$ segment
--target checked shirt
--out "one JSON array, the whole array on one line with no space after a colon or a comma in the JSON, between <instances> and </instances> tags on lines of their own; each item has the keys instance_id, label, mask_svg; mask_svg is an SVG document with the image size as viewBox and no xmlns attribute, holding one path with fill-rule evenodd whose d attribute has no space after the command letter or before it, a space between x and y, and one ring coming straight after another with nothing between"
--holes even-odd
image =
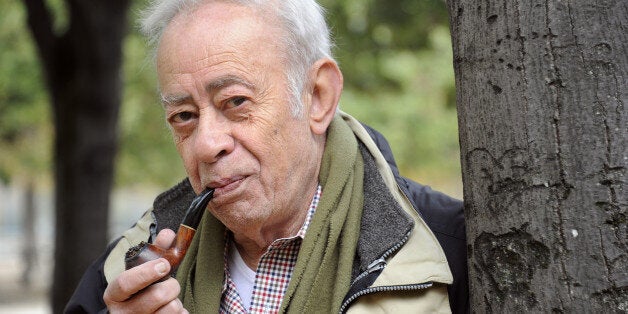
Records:
<instances>
[{"instance_id":1,"label":"checked shirt","mask_svg":"<svg viewBox=\"0 0 628 314\"><path fill-rule=\"evenodd\" d=\"M225 255L225 279L220 307L220 313L278 313L280 306L289 283L296 263L301 244L319 201L322 189L319 185L311 203L304 223L296 235L292 237L275 240L261 257L255 275L255 281L251 299L250 309L247 311L232 279L229 271L228 260L231 236L226 236Z\"/></svg>"}]
</instances>

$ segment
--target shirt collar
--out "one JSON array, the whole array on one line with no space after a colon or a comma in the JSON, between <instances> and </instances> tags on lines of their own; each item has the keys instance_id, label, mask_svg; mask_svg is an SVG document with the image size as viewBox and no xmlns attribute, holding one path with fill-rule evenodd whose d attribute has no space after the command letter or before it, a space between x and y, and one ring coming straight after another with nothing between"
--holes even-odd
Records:
<instances>
[{"instance_id":1,"label":"shirt collar","mask_svg":"<svg viewBox=\"0 0 628 314\"><path fill-rule=\"evenodd\" d=\"M306 218L303 224L297 233L293 238L295 237L299 237L303 239L308 228L312 220L312 218L315 212L321 196L322 190L322 188L319 184L317 187L316 193L315 193L307 212Z\"/></svg>"}]
</instances>

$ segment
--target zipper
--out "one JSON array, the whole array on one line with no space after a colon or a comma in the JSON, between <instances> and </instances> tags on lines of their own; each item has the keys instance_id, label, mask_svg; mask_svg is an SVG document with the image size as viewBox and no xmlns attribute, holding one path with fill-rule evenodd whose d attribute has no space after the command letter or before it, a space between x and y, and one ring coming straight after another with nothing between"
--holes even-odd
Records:
<instances>
[{"instance_id":1,"label":"zipper","mask_svg":"<svg viewBox=\"0 0 628 314\"><path fill-rule=\"evenodd\" d=\"M357 276L354 280L351 285L352 285L368 275L376 271L378 271L386 267L386 262L384 258L382 257L373 262L373 263L369 264L366 271Z\"/></svg>"},{"instance_id":2,"label":"zipper","mask_svg":"<svg viewBox=\"0 0 628 314\"><path fill-rule=\"evenodd\" d=\"M368 265L366 271L357 276L352 283L352 285L374 272L382 270L386 267L387 264L386 259L391 255L402 247L408 240L412 231L411 229L405 236L392 247L383 253L382 256ZM427 284L414 284L412 285L386 286L371 288L366 288L355 293L345 300L340 309L340 313L344 313L348 305L354 300L359 297L369 293L387 291L408 290L412 290L416 289L415 286L421 286L420 290L429 287L421 287ZM433 285L430 281L429 286Z\"/></svg>"},{"instance_id":3,"label":"zipper","mask_svg":"<svg viewBox=\"0 0 628 314\"><path fill-rule=\"evenodd\" d=\"M366 270L355 278L351 284L352 285L354 284L364 277L374 272L385 268L387 264L386 260L390 255L398 250L406 243L409 238L410 234L412 230L407 233L401 240L392 247L382 254L382 256L367 266Z\"/></svg>"},{"instance_id":4,"label":"zipper","mask_svg":"<svg viewBox=\"0 0 628 314\"><path fill-rule=\"evenodd\" d=\"M427 282L425 283L421 283L405 285L383 286L368 288L358 291L345 300L341 306L339 313L345 313L349 304L353 302L356 299L367 294L382 292L401 291L420 290L432 287L434 282ZM373 272L383 270L387 264L386 259L391 255L402 247L408 240L412 231L411 230L396 244L385 252L380 258L369 264L366 271L357 276L352 285ZM405 200L417 214L419 213L397 182L395 182L398 190Z\"/></svg>"},{"instance_id":5,"label":"zipper","mask_svg":"<svg viewBox=\"0 0 628 314\"><path fill-rule=\"evenodd\" d=\"M402 291L421 290L429 288L433 286L433 282L428 282L424 283L412 284L406 285L384 286L369 288L359 291L346 300L342 305L338 313L345 313L349 304L359 297L369 294L374 293L383 292Z\"/></svg>"}]
</instances>

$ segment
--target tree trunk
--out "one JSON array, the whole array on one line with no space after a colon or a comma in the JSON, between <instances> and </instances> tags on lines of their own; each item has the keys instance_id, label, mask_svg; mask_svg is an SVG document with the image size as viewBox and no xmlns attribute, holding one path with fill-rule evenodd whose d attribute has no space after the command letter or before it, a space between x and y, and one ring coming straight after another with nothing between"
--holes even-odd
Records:
<instances>
[{"instance_id":1,"label":"tree trunk","mask_svg":"<svg viewBox=\"0 0 628 314\"><path fill-rule=\"evenodd\" d=\"M513 312L625 312L628 308L628 263L626 213L628 198L626 187L626 168L628 161L628 118L625 105L628 101L628 2L620 0L582 1L565 0L495 1L448 0L454 55L462 165L469 251L471 305L474 312L508 313Z\"/></svg>"},{"instance_id":2,"label":"tree trunk","mask_svg":"<svg viewBox=\"0 0 628 314\"><path fill-rule=\"evenodd\" d=\"M117 124L121 93L121 79L122 41L126 31L126 16L129 0L109 0L93 1L67 0L69 28L61 37L52 32L50 16L42 0L24 0L29 12L29 25L38 46L52 100L56 135L54 147L55 181L56 230L52 303L53 313L61 313L86 268L103 250L107 242L107 230L109 199L112 182L117 141Z\"/></svg>"}]
</instances>

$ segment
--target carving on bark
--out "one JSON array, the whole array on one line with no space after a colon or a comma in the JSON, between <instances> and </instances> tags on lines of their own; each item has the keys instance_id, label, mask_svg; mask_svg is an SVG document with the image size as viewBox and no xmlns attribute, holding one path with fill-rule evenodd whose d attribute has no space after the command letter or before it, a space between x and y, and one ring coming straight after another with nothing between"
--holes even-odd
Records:
<instances>
[{"instance_id":1,"label":"carving on bark","mask_svg":"<svg viewBox=\"0 0 628 314\"><path fill-rule=\"evenodd\" d=\"M479 272L491 287L491 291L495 294L498 302L508 298L510 303L516 304L518 310L529 310L534 308L538 302L531 286L533 278L538 268L547 269L550 261L550 249L526 231L527 225L523 225L519 228L503 234L482 233L474 241L475 252L474 257Z\"/></svg>"}]
</instances>

